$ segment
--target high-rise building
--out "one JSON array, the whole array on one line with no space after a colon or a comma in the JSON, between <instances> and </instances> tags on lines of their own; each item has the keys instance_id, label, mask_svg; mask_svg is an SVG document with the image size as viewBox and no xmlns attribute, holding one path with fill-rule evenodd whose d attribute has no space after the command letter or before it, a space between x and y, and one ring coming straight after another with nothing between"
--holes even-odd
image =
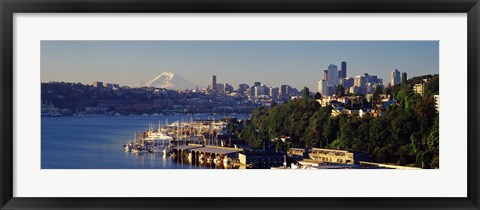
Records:
<instances>
[{"instance_id":1,"label":"high-rise building","mask_svg":"<svg viewBox=\"0 0 480 210\"><path fill-rule=\"evenodd\" d=\"M358 87L362 87L366 85L367 83L366 77L364 76L356 76L354 80L354 86Z\"/></svg>"},{"instance_id":2,"label":"high-rise building","mask_svg":"<svg viewBox=\"0 0 480 210\"><path fill-rule=\"evenodd\" d=\"M328 82L328 70L323 70L323 80L327 80Z\"/></svg>"},{"instance_id":3,"label":"high-rise building","mask_svg":"<svg viewBox=\"0 0 480 210\"><path fill-rule=\"evenodd\" d=\"M274 87L270 87L270 94L269 94L272 99L277 99L279 95L279 89L278 87L272 88Z\"/></svg>"},{"instance_id":4,"label":"high-rise building","mask_svg":"<svg viewBox=\"0 0 480 210\"><path fill-rule=\"evenodd\" d=\"M241 94L245 93L245 91L250 87L246 84L239 84L237 92Z\"/></svg>"},{"instance_id":5,"label":"high-rise building","mask_svg":"<svg viewBox=\"0 0 480 210\"><path fill-rule=\"evenodd\" d=\"M288 96L289 94L289 86L287 85L281 85L280 90L280 96Z\"/></svg>"},{"instance_id":6,"label":"high-rise building","mask_svg":"<svg viewBox=\"0 0 480 210\"><path fill-rule=\"evenodd\" d=\"M217 86L216 79L216 75L212 75L211 86L212 91L214 91L214 93L217 89L216 90Z\"/></svg>"},{"instance_id":7,"label":"high-rise building","mask_svg":"<svg viewBox=\"0 0 480 210\"><path fill-rule=\"evenodd\" d=\"M254 86L261 86L261 82L254 82Z\"/></svg>"},{"instance_id":8,"label":"high-rise building","mask_svg":"<svg viewBox=\"0 0 480 210\"><path fill-rule=\"evenodd\" d=\"M381 78L377 78L377 83L382 86L383 86L383 79Z\"/></svg>"},{"instance_id":9,"label":"high-rise building","mask_svg":"<svg viewBox=\"0 0 480 210\"><path fill-rule=\"evenodd\" d=\"M398 84L400 84L401 80L400 73L401 72L397 70L399 69L396 69L392 71L391 74L390 83L392 86Z\"/></svg>"},{"instance_id":10,"label":"high-rise building","mask_svg":"<svg viewBox=\"0 0 480 210\"><path fill-rule=\"evenodd\" d=\"M339 78L346 78L347 76L347 63L344 61L342 61L341 64L341 77Z\"/></svg>"},{"instance_id":11,"label":"high-rise building","mask_svg":"<svg viewBox=\"0 0 480 210\"><path fill-rule=\"evenodd\" d=\"M257 98L262 95L268 95L269 89L265 86L255 86L255 98Z\"/></svg>"},{"instance_id":12,"label":"high-rise building","mask_svg":"<svg viewBox=\"0 0 480 210\"><path fill-rule=\"evenodd\" d=\"M327 80L319 80L318 83L317 91L323 96L328 96L329 94Z\"/></svg>"},{"instance_id":13,"label":"high-rise building","mask_svg":"<svg viewBox=\"0 0 480 210\"><path fill-rule=\"evenodd\" d=\"M251 86L253 87L250 87L249 92L249 98L255 98L255 86Z\"/></svg>"},{"instance_id":14,"label":"high-rise building","mask_svg":"<svg viewBox=\"0 0 480 210\"><path fill-rule=\"evenodd\" d=\"M345 88L343 89L349 90L350 88L350 87L354 86L354 78L350 78L352 77L348 78L344 78L340 79L340 85L341 85Z\"/></svg>"},{"instance_id":15,"label":"high-rise building","mask_svg":"<svg viewBox=\"0 0 480 210\"><path fill-rule=\"evenodd\" d=\"M331 85L336 86L338 83L338 72L337 74L338 69L336 65L333 64L329 64L328 69L328 85Z\"/></svg>"}]
</instances>

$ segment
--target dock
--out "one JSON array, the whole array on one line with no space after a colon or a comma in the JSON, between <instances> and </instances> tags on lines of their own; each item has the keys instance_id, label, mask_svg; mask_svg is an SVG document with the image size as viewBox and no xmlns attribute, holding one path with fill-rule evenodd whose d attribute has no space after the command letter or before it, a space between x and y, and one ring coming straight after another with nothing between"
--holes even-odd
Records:
<instances>
[{"instance_id":1,"label":"dock","mask_svg":"<svg viewBox=\"0 0 480 210\"><path fill-rule=\"evenodd\" d=\"M205 145L195 144L191 144L187 145L172 146L171 149L172 153L179 158L188 158L192 162L203 161L207 158L213 159L218 158L222 160L225 158L230 158L234 159L238 158L238 154L244 150L242 149L225 147Z\"/></svg>"}]
</instances>

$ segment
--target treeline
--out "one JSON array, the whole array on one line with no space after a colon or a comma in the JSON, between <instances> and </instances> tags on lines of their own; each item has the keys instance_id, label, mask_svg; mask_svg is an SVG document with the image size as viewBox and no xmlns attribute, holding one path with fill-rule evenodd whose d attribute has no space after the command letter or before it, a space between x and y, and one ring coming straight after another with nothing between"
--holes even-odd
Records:
<instances>
[{"instance_id":1,"label":"treeline","mask_svg":"<svg viewBox=\"0 0 480 210\"><path fill-rule=\"evenodd\" d=\"M381 116L375 118L367 115L361 117L342 114L335 117L331 116L332 107L321 107L310 94L306 87L303 91L303 97L269 109L261 108L252 111L251 119L242 123L230 124L228 128L233 134L250 146L260 148L273 143L277 151L285 151L293 147L314 147L364 151L370 153L374 161L382 163L390 163L427 168L439 168L439 115L436 111L433 95L438 93L438 75L428 75L429 81L423 97L413 92L413 85L423 79L419 77L406 81L406 79L399 85L377 91L377 94L391 94L397 101L398 105L392 105L382 112ZM381 107L378 100L372 100L370 107ZM271 141L282 137L290 137L285 141Z\"/></svg>"}]
</instances>

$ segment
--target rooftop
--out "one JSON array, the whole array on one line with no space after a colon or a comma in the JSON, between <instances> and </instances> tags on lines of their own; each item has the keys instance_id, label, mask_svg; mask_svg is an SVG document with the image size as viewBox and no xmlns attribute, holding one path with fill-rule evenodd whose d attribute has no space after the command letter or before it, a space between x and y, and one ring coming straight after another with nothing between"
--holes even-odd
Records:
<instances>
[{"instance_id":1,"label":"rooftop","mask_svg":"<svg viewBox=\"0 0 480 210\"><path fill-rule=\"evenodd\" d=\"M208 146L204 147L198 147L190 150L192 151L209 153L222 154L226 154L237 153L243 151L243 149L230 148L226 147L219 147Z\"/></svg>"}]
</instances>

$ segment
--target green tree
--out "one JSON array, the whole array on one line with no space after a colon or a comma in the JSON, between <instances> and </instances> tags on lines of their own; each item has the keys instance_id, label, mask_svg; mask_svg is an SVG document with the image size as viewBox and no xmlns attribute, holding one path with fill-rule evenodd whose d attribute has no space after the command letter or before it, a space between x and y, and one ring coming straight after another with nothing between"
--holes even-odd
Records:
<instances>
[{"instance_id":1,"label":"green tree","mask_svg":"<svg viewBox=\"0 0 480 210\"><path fill-rule=\"evenodd\" d=\"M302 91L302 97L305 98L310 98L310 93L309 88L308 88L305 86Z\"/></svg>"},{"instance_id":2,"label":"green tree","mask_svg":"<svg viewBox=\"0 0 480 210\"><path fill-rule=\"evenodd\" d=\"M343 96L344 96L345 91L343 86L341 85L337 85L336 92L336 96L340 97Z\"/></svg>"}]
</instances>

